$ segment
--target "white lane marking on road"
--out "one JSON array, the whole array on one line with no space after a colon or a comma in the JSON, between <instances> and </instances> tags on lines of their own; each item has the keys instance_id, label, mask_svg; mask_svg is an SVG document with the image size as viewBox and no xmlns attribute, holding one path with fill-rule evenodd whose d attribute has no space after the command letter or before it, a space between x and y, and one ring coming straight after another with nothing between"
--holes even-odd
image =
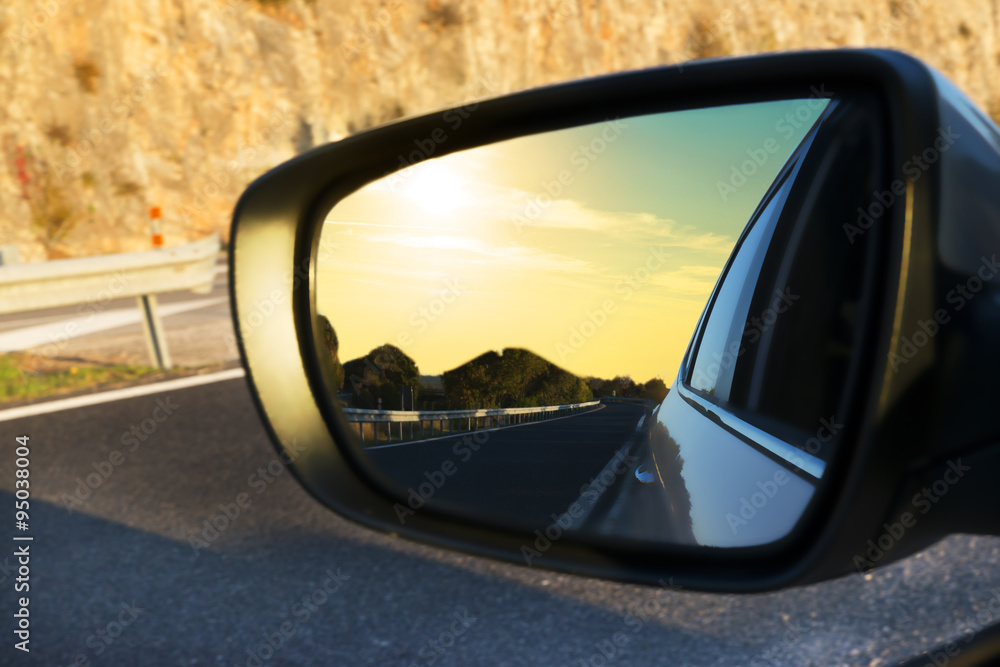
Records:
<instances>
[{"instance_id":1,"label":"white lane marking on road","mask_svg":"<svg viewBox=\"0 0 1000 667\"><path fill-rule=\"evenodd\" d=\"M562 526L559 522L568 516L570 524L568 530L580 530L588 520L604 494L615 482L619 476L614 468L624 466L625 470L622 474L626 476L634 463L630 458L630 452L636 443L635 437L631 435L627 441L619 448L611 459L599 473L592 479L587 487L581 494L554 523ZM610 473L612 482L608 483L603 480L605 473ZM574 508L578 511L573 512Z\"/></svg>"},{"instance_id":2,"label":"white lane marking on road","mask_svg":"<svg viewBox=\"0 0 1000 667\"><path fill-rule=\"evenodd\" d=\"M93 315L87 315L0 333L0 352L11 352L54 343L58 343L75 338L141 322L141 314L138 306L130 308L121 308L107 311ZM157 308L161 317L167 317L189 311L216 305L228 301L228 297L214 297L161 305Z\"/></svg>"},{"instance_id":3,"label":"white lane marking on road","mask_svg":"<svg viewBox=\"0 0 1000 667\"><path fill-rule=\"evenodd\" d=\"M646 416L644 413L640 418L638 422L635 430L637 432L641 431Z\"/></svg>"},{"instance_id":4,"label":"white lane marking on road","mask_svg":"<svg viewBox=\"0 0 1000 667\"><path fill-rule=\"evenodd\" d=\"M121 389L35 404L0 411L0 422L7 421L105 403L152 394L182 389L207 384L240 378L245 376L244 368L235 368L210 374L185 377L152 384L140 385Z\"/></svg>"},{"instance_id":5,"label":"white lane marking on road","mask_svg":"<svg viewBox=\"0 0 1000 667\"><path fill-rule=\"evenodd\" d=\"M634 497L629 491L634 491L637 487L630 488L626 485L633 484L626 473L626 479L622 480L623 487L619 489L618 495L608 512L606 520L602 522L601 533L606 535L610 535L614 534L616 528L630 500ZM634 484L639 484L638 479Z\"/></svg>"}]
</instances>

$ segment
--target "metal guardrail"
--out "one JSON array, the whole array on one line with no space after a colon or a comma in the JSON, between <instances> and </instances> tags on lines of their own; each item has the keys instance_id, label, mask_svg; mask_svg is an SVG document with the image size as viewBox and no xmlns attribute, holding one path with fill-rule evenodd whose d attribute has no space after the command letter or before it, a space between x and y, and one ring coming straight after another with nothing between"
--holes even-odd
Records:
<instances>
[{"instance_id":1,"label":"metal guardrail","mask_svg":"<svg viewBox=\"0 0 1000 667\"><path fill-rule=\"evenodd\" d=\"M387 442L392 440L392 425L399 423L398 439L403 440L403 424L409 424L409 439L435 437L434 423L440 424L436 433L443 435L447 424L449 433L460 432L463 421L468 431L484 429L534 422L580 412L600 405L600 400L582 403L524 408L460 410L442 411L401 411L346 408L342 410L349 423L357 423L362 442L366 442L364 424L373 423L374 444L379 442L379 424L386 424L385 434ZM430 434L425 436L425 424L430 424ZM419 436L415 435L415 423L419 429Z\"/></svg>"},{"instance_id":2,"label":"metal guardrail","mask_svg":"<svg viewBox=\"0 0 1000 667\"><path fill-rule=\"evenodd\" d=\"M158 312L155 294L187 290L201 294L210 293L214 279L216 259L220 247L219 234L215 234L187 245L141 252L117 254L0 266L0 314L20 312L79 304L104 304L112 299L135 296L143 316L143 324L151 359L160 368L169 368L171 364Z\"/></svg>"}]
</instances>

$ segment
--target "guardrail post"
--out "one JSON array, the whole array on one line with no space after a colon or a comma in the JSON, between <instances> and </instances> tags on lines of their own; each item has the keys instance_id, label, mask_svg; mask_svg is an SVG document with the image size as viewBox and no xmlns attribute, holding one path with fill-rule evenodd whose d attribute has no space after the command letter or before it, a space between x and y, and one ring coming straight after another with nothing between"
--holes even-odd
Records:
<instances>
[{"instance_id":1,"label":"guardrail post","mask_svg":"<svg viewBox=\"0 0 1000 667\"><path fill-rule=\"evenodd\" d=\"M172 365L161 320L158 313L157 302L155 294L137 296L138 303L142 316L143 329L151 361L158 369L171 369Z\"/></svg>"}]
</instances>

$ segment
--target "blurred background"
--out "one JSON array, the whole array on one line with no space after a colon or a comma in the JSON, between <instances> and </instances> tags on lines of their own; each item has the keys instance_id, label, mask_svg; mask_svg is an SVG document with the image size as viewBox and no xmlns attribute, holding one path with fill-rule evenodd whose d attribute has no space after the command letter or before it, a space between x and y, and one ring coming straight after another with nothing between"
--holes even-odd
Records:
<instances>
[{"instance_id":1,"label":"blurred background","mask_svg":"<svg viewBox=\"0 0 1000 667\"><path fill-rule=\"evenodd\" d=\"M155 0L139 3L122 0L21 0L0 6L0 86L6 93L0 109L0 243L15 244L23 262L148 249L151 206L161 207L165 246L182 244L218 230L226 240L232 207L246 183L296 153L387 121L478 98L574 78L702 58L796 49L881 46L908 51L940 69L996 119L1000 116L1000 5L997 0L875 0L811 3L776 0L739 1L571 0L351 0Z\"/></svg>"}]
</instances>

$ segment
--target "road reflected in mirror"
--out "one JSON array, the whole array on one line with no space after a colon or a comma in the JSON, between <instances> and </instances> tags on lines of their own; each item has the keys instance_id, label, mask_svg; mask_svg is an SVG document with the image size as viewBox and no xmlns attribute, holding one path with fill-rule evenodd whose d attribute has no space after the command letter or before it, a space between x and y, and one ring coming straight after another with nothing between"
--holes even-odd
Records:
<instances>
[{"instance_id":1,"label":"road reflected in mirror","mask_svg":"<svg viewBox=\"0 0 1000 667\"><path fill-rule=\"evenodd\" d=\"M400 523L429 507L538 531L538 543L526 545L526 559L568 531L669 544L728 546L762 545L784 537L797 523L822 473L823 459L784 432L755 439L720 419L711 392L676 384L678 369L721 274L756 210L763 233L771 233L763 200L768 193L775 218L789 193L780 187L820 119L834 106L827 99L797 99L633 117L525 137L425 160L428 151L447 146L448 130L414 141L414 153L400 156L402 169L345 197L327 215L318 252L316 305L326 342L321 361L361 458L395 485ZM743 333L746 319L732 325Z\"/></svg>"}]
</instances>

